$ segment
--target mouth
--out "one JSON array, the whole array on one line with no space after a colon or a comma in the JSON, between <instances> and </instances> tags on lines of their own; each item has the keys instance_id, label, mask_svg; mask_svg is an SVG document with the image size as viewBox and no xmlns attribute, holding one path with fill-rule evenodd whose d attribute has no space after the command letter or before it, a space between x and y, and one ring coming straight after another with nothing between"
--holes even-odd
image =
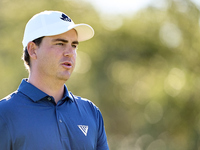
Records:
<instances>
[{"instance_id":1,"label":"mouth","mask_svg":"<svg viewBox=\"0 0 200 150\"><path fill-rule=\"evenodd\" d=\"M70 62L66 62L62 63L62 65L63 67L68 69L72 68L72 63Z\"/></svg>"}]
</instances>

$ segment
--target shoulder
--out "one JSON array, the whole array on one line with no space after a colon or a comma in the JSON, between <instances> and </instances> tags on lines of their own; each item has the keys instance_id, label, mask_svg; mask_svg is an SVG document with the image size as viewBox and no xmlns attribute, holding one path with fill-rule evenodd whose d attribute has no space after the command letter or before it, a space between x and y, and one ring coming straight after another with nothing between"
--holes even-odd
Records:
<instances>
[{"instance_id":1,"label":"shoulder","mask_svg":"<svg viewBox=\"0 0 200 150\"><path fill-rule=\"evenodd\" d=\"M17 91L14 92L8 95L0 100L0 106L3 105L5 105L9 103L13 100L14 97L16 97Z\"/></svg>"},{"instance_id":2,"label":"shoulder","mask_svg":"<svg viewBox=\"0 0 200 150\"><path fill-rule=\"evenodd\" d=\"M83 103L88 103L94 105L95 105L92 101L86 98L85 98L78 96L74 95L71 93L72 94L75 101Z\"/></svg>"},{"instance_id":3,"label":"shoulder","mask_svg":"<svg viewBox=\"0 0 200 150\"><path fill-rule=\"evenodd\" d=\"M95 111L96 113L100 113L100 111L98 107L90 100L79 96L73 95L70 91L70 93L72 96L75 104L79 106L80 107L84 108L85 109L90 109L91 111Z\"/></svg>"},{"instance_id":4,"label":"shoulder","mask_svg":"<svg viewBox=\"0 0 200 150\"><path fill-rule=\"evenodd\" d=\"M72 96L76 104L77 103L84 105L89 105L90 106L98 109L98 107L90 100L86 98L82 98L84 97L74 95L71 93Z\"/></svg>"},{"instance_id":5,"label":"shoulder","mask_svg":"<svg viewBox=\"0 0 200 150\"><path fill-rule=\"evenodd\" d=\"M16 91L12 93L5 97L0 100L0 114L7 112L9 112L13 111L17 108L18 100L18 98L19 100L21 96L19 96L18 91Z\"/></svg>"}]
</instances>

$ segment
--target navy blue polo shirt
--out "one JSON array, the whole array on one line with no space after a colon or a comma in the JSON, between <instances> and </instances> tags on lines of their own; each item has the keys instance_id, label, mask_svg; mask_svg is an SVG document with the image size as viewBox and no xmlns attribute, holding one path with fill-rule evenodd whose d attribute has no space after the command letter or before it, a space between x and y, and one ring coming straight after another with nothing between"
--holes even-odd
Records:
<instances>
[{"instance_id":1,"label":"navy blue polo shirt","mask_svg":"<svg viewBox=\"0 0 200 150\"><path fill-rule=\"evenodd\" d=\"M53 97L51 97L23 79L17 91L8 96L1 101L0 102L0 149L3 150L109 150L108 146L107 141L103 120L100 110L90 101L79 97L74 96L72 93L68 92L66 85L65 90L63 98L56 104Z\"/></svg>"}]
</instances>

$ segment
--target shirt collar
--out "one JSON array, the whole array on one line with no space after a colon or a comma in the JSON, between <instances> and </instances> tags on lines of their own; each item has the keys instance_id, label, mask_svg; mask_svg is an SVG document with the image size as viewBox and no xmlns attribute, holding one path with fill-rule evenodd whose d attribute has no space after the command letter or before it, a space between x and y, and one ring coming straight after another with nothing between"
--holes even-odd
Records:
<instances>
[{"instance_id":1,"label":"shirt collar","mask_svg":"<svg viewBox=\"0 0 200 150\"><path fill-rule=\"evenodd\" d=\"M23 79L18 89L18 91L22 92L23 94L27 96L35 102L36 102L44 98L45 97L49 96L49 95L45 93L30 83L26 81L28 80L27 79ZM64 87L64 94L62 100L67 99L65 100L70 99L72 101L73 101L73 97L72 96L69 92L65 84Z\"/></svg>"},{"instance_id":2,"label":"shirt collar","mask_svg":"<svg viewBox=\"0 0 200 150\"><path fill-rule=\"evenodd\" d=\"M64 94L62 100L65 99L69 98L73 103L74 100L71 93L69 92L66 85L64 85Z\"/></svg>"}]
</instances>

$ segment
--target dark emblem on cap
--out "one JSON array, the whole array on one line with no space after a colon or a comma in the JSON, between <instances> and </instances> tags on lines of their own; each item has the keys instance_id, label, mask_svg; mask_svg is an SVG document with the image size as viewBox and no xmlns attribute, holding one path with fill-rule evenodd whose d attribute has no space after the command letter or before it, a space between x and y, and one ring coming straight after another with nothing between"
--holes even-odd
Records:
<instances>
[{"instance_id":1,"label":"dark emblem on cap","mask_svg":"<svg viewBox=\"0 0 200 150\"><path fill-rule=\"evenodd\" d=\"M71 22L71 20L68 16L63 13L60 18L61 19L65 21Z\"/></svg>"}]
</instances>

